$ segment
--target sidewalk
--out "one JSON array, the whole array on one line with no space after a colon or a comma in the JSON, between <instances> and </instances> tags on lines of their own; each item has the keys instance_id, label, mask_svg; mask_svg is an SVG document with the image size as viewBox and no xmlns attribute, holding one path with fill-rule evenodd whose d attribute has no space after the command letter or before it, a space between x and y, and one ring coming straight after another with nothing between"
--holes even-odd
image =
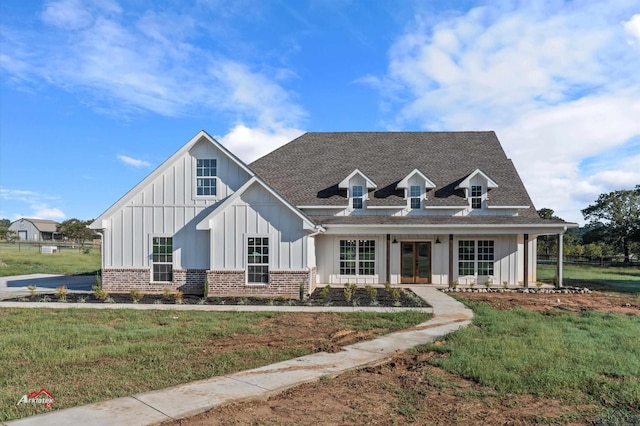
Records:
<instances>
[{"instance_id":1,"label":"sidewalk","mask_svg":"<svg viewBox=\"0 0 640 426\"><path fill-rule=\"evenodd\" d=\"M417 345L430 342L471 323L474 313L459 302L434 288L414 286L410 288L432 306L434 316L431 320L410 329L385 335L373 340L358 343L344 347L342 351L335 353L318 353L258 368L145 393L52 412L8 422L4 425L20 426L85 424L98 425L126 424L131 425L149 425L194 415L224 404L255 398L266 398L271 395L304 383L317 380L324 376L333 377L350 370L385 361L398 351L404 351ZM272 310L280 310L279 307L268 307Z\"/></svg>"},{"instance_id":2,"label":"sidewalk","mask_svg":"<svg viewBox=\"0 0 640 426\"><path fill-rule=\"evenodd\" d=\"M50 292L57 287L62 285L66 286L69 291L76 292L90 291L95 282L95 276L91 275L82 275L70 276L47 274L33 274L29 275L0 277L0 300L5 299L26 296L30 294L28 286L36 286L36 293Z\"/></svg>"}]
</instances>

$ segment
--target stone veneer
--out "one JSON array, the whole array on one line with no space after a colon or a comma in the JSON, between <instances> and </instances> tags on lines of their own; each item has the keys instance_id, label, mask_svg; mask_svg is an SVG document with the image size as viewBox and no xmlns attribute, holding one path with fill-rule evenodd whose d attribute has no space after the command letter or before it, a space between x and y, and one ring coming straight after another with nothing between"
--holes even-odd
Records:
<instances>
[{"instance_id":1,"label":"stone veneer","mask_svg":"<svg viewBox=\"0 0 640 426\"><path fill-rule=\"evenodd\" d=\"M272 296L299 297L300 284L304 282L304 290L306 295L309 290L309 278L312 277L312 288L315 287L315 267L311 270L302 270L270 271L270 282L268 285L256 284L246 284L245 270L219 270L207 271L207 275L209 284L209 297L222 296Z\"/></svg>"}]
</instances>

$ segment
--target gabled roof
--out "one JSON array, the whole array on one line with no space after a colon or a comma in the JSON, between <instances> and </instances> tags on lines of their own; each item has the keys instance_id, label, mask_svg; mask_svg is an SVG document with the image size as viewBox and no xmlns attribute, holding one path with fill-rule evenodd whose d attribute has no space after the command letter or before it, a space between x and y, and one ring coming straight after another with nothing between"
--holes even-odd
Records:
<instances>
[{"instance_id":1,"label":"gabled roof","mask_svg":"<svg viewBox=\"0 0 640 426\"><path fill-rule=\"evenodd\" d=\"M304 229L322 230L322 228L315 225L308 217L295 207L291 205L257 176L253 176L235 192L220 203L219 202L210 213L196 225L196 229L201 230L208 230L212 228L212 222L214 218L223 212L248 190L251 186L256 185L260 186L272 195L302 220Z\"/></svg>"},{"instance_id":2,"label":"gabled roof","mask_svg":"<svg viewBox=\"0 0 640 426\"><path fill-rule=\"evenodd\" d=\"M493 181L490 177L479 169L476 170L469 174L455 189L464 188L469 188L471 180L472 179L479 175L485 179L487 183L487 188L497 188L498 184Z\"/></svg>"},{"instance_id":3,"label":"gabled roof","mask_svg":"<svg viewBox=\"0 0 640 426\"><path fill-rule=\"evenodd\" d=\"M421 172L417 169L415 169L406 176L398 183L397 188L404 189L408 188L409 184L409 180L415 175L418 175L425 183L425 188L434 188L437 186L432 181Z\"/></svg>"},{"instance_id":4,"label":"gabled roof","mask_svg":"<svg viewBox=\"0 0 640 426\"><path fill-rule=\"evenodd\" d=\"M247 172L250 176L254 176L255 173L247 167L245 163L243 162L206 132L202 130L171 156L121 198L98 217L89 227L92 229L103 229L102 221L106 219L125 205L144 188L157 177L163 173L168 165L172 164L175 160L191 150L200 141L205 140L212 144L218 149L226 155L242 169Z\"/></svg>"},{"instance_id":5,"label":"gabled roof","mask_svg":"<svg viewBox=\"0 0 640 426\"><path fill-rule=\"evenodd\" d=\"M341 181L338 185L339 188L349 188L349 183L352 178L357 175L361 176L365 181L367 189L374 189L378 186L362 172L357 168Z\"/></svg>"},{"instance_id":6,"label":"gabled roof","mask_svg":"<svg viewBox=\"0 0 640 426\"><path fill-rule=\"evenodd\" d=\"M403 189L398 190L398 184L415 169L429 171L429 178L435 185L429 196L428 206L468 206L464 190L457 187L471 174L479 169L494 182L500 182L500 186L492 189L487 202L489 206L531 206L518 214L526 213L532 217L537 216L530 198L511 160L507 158L494 132L355 132L307 133L250 164L250 168L294 206L349 206L345 191L338 187L342 179L356 169L367 170L367 176L377 184L377 189L369 194L368 206L397 206L405 204Z\"/></svg>"}]
</instances>

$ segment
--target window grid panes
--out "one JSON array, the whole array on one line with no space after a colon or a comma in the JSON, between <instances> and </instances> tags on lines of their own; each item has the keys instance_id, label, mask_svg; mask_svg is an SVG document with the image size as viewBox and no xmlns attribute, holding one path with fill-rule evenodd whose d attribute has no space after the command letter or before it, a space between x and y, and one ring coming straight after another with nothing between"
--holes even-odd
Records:
<instances>
[{"instance_id":1,"label":"window grid panes","mask_svg":"<svg viewBox=\"0 0 640 426\"><path fill-rule=\"evenodd\" d=\"M354 185L352 188L351 197L352 195L352 207L355 209L362 209L363 207L363 199L364 193L363 186L359 185Z\"/></svg>"},{"instance_id":2,"label":"window grid panes","mask_svg":"<svg viewBox=\"0 0 640 426\"><path fill-rule=\"evenodd\" d=\"M172 282L172 237L153 237L152 244L153 282Z\"/></svg>"},{"instance_id":3,"label":"window grid panes","mask_svg":"<svg viewBox=\"0 0 640 426\"><path fill-rule=\"evenodd\" d=\"M417 185L413 185L409 187L410 207L412 209L417 209L421 208L421 187Z\"/></svg>"},{"instance_id":4,"label":"window grid panes","mask_svg":"<svg viewBox=\"0 0 640 426\"><path fill-rule=\"evenodd\" d=\"M247 242L247 282L251 284L268 284L269 280L269 237L248 237Z\"/></svg>"},{"instance_id":5,"label":"window grid panes","mask_svg":"<svg viewBox=\"0 0 640 426\"><path fill-rule=\"evenodd\" d=\"M478 240L476 246L476 241L470 240L462 240L458 242L458 264L459 270L458 272L460 276L476 275L481 276L490 276L494 274L494 241L490 240Z\"/></svg>"},{"instance_id":6,"label":"window grid panes","mask_svg":"<svg viewBox=\"0 0 640 426\"><path fill-rule=\"evenodd\" d=\"M375 275L375 240L340 240L340 275Z\"/></svg>"},{"instance_id":7,"label":"window grid panes","mask_svg":"<svg viewBox=\"0 0 640 426\"><path fill-rule=\"evenodd\" d=\"M480 186L472 186L471 189L471 207L474 209L478 209L482 208L482 187Z\"/></svg>"},{"instance_id":8,"label":"window grid panes","mask_svg":"<svg viewBox=\"0 0 640 426\"><path fill-rule=\"evenodd\" d=\"M217 159L197 159L196 170L196 190L198 196L215 196L217 191Z\"/></svg>"}]
</instances>

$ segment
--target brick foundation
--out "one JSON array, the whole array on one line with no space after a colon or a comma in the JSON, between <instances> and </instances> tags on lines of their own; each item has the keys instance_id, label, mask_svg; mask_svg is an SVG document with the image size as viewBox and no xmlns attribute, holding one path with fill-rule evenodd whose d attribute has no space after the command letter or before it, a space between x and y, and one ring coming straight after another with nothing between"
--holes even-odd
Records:
<instances>
[{"instance_id":1,"label":"brick foundation","mask_svg":"<svg viewBox=\"0 0 640 426\"><path fill-rule=\"evenodd\" d=\"M246 284L245 270L214 270L207 272L209 287L209 297L224 296L280 296L298 298L299 294L300 284L304 282L304 290L307 295L309 288L309 276L315 277L314 271L304 270L282 271L270 271L270 283L267 285L262 285Z\"/></svg>"},{"instance_id":2,"label":"brick foundation","mask_svg":"<svg viewBox=\"0 0 640 426\"><path fill-rule=\"evenodd\" d=\"M151 282L151 273L150 269L124 268L120 269L102 269L102 288L108 292L115 293L128 293L131 289L136 289L146 294L160 294L167 288L174 290L179 290L185 294L195 294L202 295L204 290L203 286L206 273L206 270L199 270L195 269L185 270L173 269L173 283L155 282Z\"/></svg>"}]
</instances>

